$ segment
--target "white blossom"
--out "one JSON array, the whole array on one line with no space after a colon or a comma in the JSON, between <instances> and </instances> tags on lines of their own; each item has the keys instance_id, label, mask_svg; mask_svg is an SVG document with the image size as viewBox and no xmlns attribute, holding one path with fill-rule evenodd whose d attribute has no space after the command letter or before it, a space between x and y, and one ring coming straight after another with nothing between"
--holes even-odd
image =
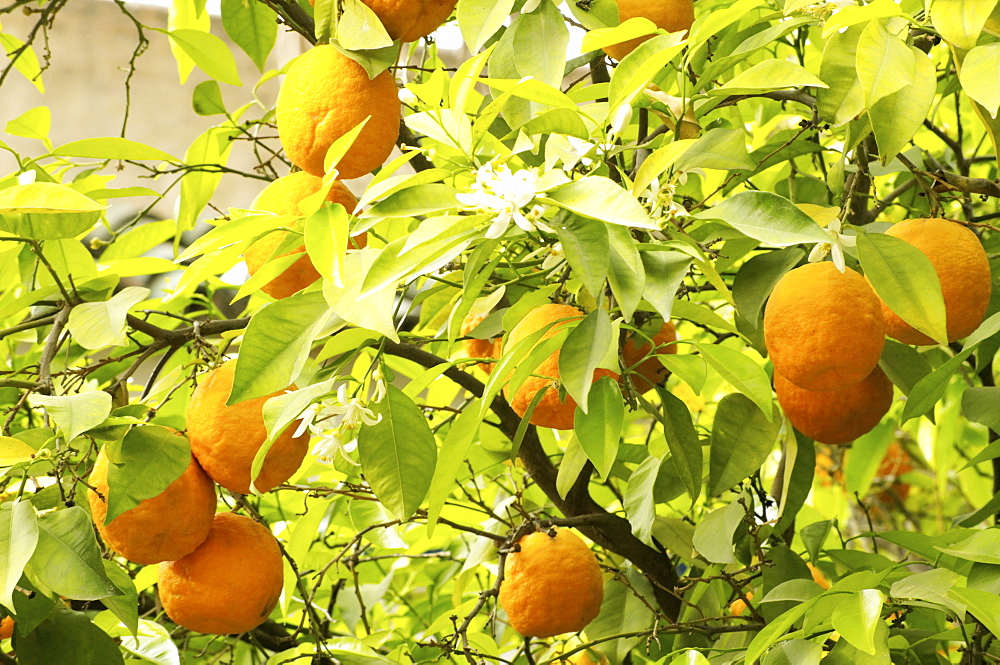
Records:
<instances>
[{"instance_id":1,"label":"white blossom","mask_svg":"<svg viewBox=\"0 0 1000 665\"><path fill-rule=\"evenodd\" d=\"M363 425L373 426L381 421L381 414L377 415L359 399L347 397L347 383L342 383L339 387L335 398L315 403L306 408L293 436L299 436L307 431L320 438L313 447L313 453L321 462L331 463L339 452L350 464L355 464L346 454L354 449L357 430ZM376 385L376 395L379 395L378 379ZM383 381L382 392L384 397L384 381Z\"/></svg>"},{"instance_id":2,"label":"white blossom","mask_svg":"<svg viewBox=\"0 0 1000 665\"><path fill-rule=\"evenodd\" d=\"M842 234L842 222L839 218L827 225L826 231L832 240L828 243L818 243L809 254L808 262L816 262L824 260L827 256L831 256L832 261L840 272L844 273L846 268L844 247L855 248L857 240L856 236Z\"/></svg>"},{"instance_id":3,"label":"white blossom","mask_svg":"<svg viewBox=\"0 0 1000 665\"><path fill-rule=\"evenodd\" d=\"M37 172L34 170L28 170L18 175L17 178L18 185L23 186L33 184L36 180Z\"/></svg>"},{"instance_id":4,"label":"white blossom","mask_svg":"<svg viewBox=\"0 0 1000 665\"><path fill-rule=\"evenodd\" d=\"M506 232L512 222L525 231L531 231L537 228L552 231L539 220L544 209L537 205L526 215L521 211L536 197L538 176L533 170L521 169L513 173L507 165L496 166L492 161L477 169L476 178L468 193L461 193L456 196L465 207L480 211L495 213L495 217L486 234L486 238L499 238Z\"/></svg>"}]
</instances>

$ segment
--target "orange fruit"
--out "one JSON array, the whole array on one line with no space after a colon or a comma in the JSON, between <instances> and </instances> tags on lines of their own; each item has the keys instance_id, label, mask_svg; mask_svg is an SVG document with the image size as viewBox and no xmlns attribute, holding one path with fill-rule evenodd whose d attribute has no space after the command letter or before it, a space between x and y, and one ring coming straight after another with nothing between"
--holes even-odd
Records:
<instances>
[{"instance_id":1,"label":"orange fruit","mask_svg":"<svg viewBox=\"0 0 1000 665\"><path fill-rule=\"evenodd\" d=\"M824 589L827 590L831 588L831 584L822 571L811 563L806 563L807 566L810 570L813 581Z\"/></svg>"},{"instance_id":2,"label":"orange fruit","mask_svg":"<svg viewBox=\"0 0 1000 665\"><path fill-rule=\"evenodd\" d=\"M0 621L0 640L10 639L12 637L14 629L14 619L8 615Z\"/></svg>"},{"instance_id":3,"label":"orange fruit","mask_svg":"<svg viewBox=\"0 0 1000 665\"><path fill-rule=\"evenodd\" d=\"M959 224L942 219L909 219L893 225L886 234L903 240L915 246L930 259L940 281L946 310L947 330L949 342L965 338L975 330L983 320L991 296L992 280L989 262L984 249L977 236L969 229ZM934 340L906 323L882 302L882 307L887 334L903 343L917 345L937 344Z\"/></svg>"},{"instance_id":4,"label":"orange fruit","mask_svg":"<svg viewBox=\"0 0 1000 665\"><path fill-rule=\"evenodd\" d=\"M499 596L500 603L506 612L511 626L522 635L543 638L582 630L598 615L603 599L603 582L599 565L596 558L587 545L571 531L560 528L553 537L546 532L534 532L518 540L519 551L511 552L506 558Z\"/></svg>"},{"instance_id":5,"label":"orange fruit","mask_svg":"<svg viewBox=\"0 0 1000 665\"><path fill-rule=\"evenodd\" d=\"M732 602L729 607L730 614L734 616L741 616L748 608L747 602L742 598L738 598ZM752 591L750 591L745 594L747 599L752 600L754 595Z\"/></svg>"},{"instance_id":6,"label":"orange fruit","mask_svg":"<svg viewBox=\"0 0 1000 665\"><path fill-rule=\"evenodd\" d=\"M207 539L193 552L175 561L159 564L157 579L160 599L167 616L176 624L201 633L225 635L247 632L263 623L277 604L283 585L283 565L281 552L276 540L266 527L247 517L230 513L219 513L214 519Z\"/></svg>"},{"instance_id":7,"label":"orange fruit","mask_svg":"<svg viewBox=\"0 0 1000 665\"><path fill-rule=\"evenodd\" d=\"M799 387L789 381L776 371L774 375L774 384L778 402L794 427L803 434L816 441L832 445L847 444L874 428L889 410L893 397L893 385L882 369L877 366L864 381L837 390L827 391L810 391Z\"/></svg>"},{"instance_id":8,"label":"orange fruit","mask_svg":"<svg viewBox=\"0 0 1000 665\"><path fill-rule=\"evenodd\" d=\"M635 334L630 334L622 348L623 365L631 370L630 377L636 389L641 393L645 393L651 390L657 385L662 385L670 373L655 356L650 356L654 351L658 354L676 354L677 346L671 343L677 340L675 325L670 321L666 321L657 333L652 336L650 341L643 342L644 338ZM640 341L641 345L636 344L637 337Z\"/></svg>"},{"instance_id":9,"label":"orange fruit","mask_svg":"<svg viewBox=\"0 0 1000 665\"><path fill-rule=\"evenodd\" d=\"M395 82L387 70L371 80L362 66L342 54L334 46L326 44L314 47L296 59L288 70L277 97L275 113L280 141L288 158L301 169L315 176L323 176L325 155L333 143L367 118L368 122L337 167L341 179L351 179L366 175L383 164L392 151L398 138L401 109Z\"/></svg>"},{"instance_id":10,"label":"orange fruit","mask_svg":"<svg viewBox=\"0 0 1000 665\"><path fill-rule=\"evenodd\" d=\"M509 387L504 388L513 409L519 416L523 417L540 389L546 391L532 413L529 423L534 425L564 430L573 429L576 401L567 394L565 400L559 398L560 378L558 366L560 351L556 350L541 363L510 399ZM550 303L539 307L528 313L509 333L505 348L511 348L521 340L552 324L542 336L538 343L557 334L559 329L574 320L584 318L584 312L572 306ZM594 382L605 375L618 379L618 374L609 370L599 368L594 371Z\"/></svg>"},{"instance_id":11,"label":"orange fruit","mask_svg":"<svg viewBox=\"0 0 1000 665\"><path fill-rule=\"evenodd\" d=\"M98 454L88 482L98 491L88 490L88 499L94 523L104 541L113 552L133 562L146 565L180 558L197 548L206 538L216 510L217 500L213 483L193 457L185 471L160 494L142 501L135 507L121 514L105 525L107 510L109 460L103 447Z\"/></svg>"},{"instance_id":12,"label":"orange fruit","mask_svg":"<svg viewBox=\"0 0 1000 665\"><path fill-rule=\"evenodd\" d=\"M878 498L885 503L894 503L894 495L901 501L906 501L910 492L911 486L907 483L897 481L899 477L913 470L912 460L910 456L898 441L892 441L875 474L876 481L887 481L891 483L889 488L877 494Z\"/></svg>"},{"instance_id":13,"label":"orange fruit","mask_svg":"<svg viewBox=\"0 0 1000 665\"><path fill-rule=\"evenodd\" d=\"M274 180L262 190L251 205L251 209L272 212L279 215L302 216L300 204L303 199L319 191L322 186L322 178L299 171ZM283 256L302 252L301 257L278 276L262 287L263 292L277 299L285 298L309 286L321 277L305 251L304 244L286 252ZM270 259L273 253L284 241L288 231L279 230L268 233L244 251L244 258L249 272L252 276ZM326 200L335 203L341 203L350 214L357 206L357 199L342 182L336 180L330 189ZM363 248L366 244L366 233L352 239L351 248ZM302 222L295 222L291 228L300 232L304 230Z\"/></svg>"},{"instance_id":14,"label":"orange fruit","mask_svg":"<svg viewBox=\"0 0 1000 665\"><path fill-rule=\"evenodd\" d=\"M763 325L765 344L777 373L801 388L816 391L830 391L858 383L870 375L878 362L884 345L884 324L880 301L866 280L854 270L847 268L843 274L830 262L807 264L789 271L777 283L766 305Z\"/></svg>"},{"instance_id":15,"label":"orange fruit","mask_svg":"<svg viewBox=\"0 0 1000 665\"><path fill-rule=\"evenodd\" d=\"M407 42L411 42L426 36L435 30L448 19L457 4L457 0L362 0L362 2L373 10L392 39ZM309 0L311 5L315 6L315 0Z\"/></svg>"},{"instance_id":16,"label":"orange fruit","mask_svg":"<svg viewBox=\"0 0 1000 665\"><path fill-rule=\"evenodd\" d=\"M499 338L487 339L468 338L463 341L463 349L466 355L471 358L495 358L499 356L498 350ZM488 314L473 315L469 313L463 322L460 331L461 336L465 336L486 318ZM494 364L491 362L481 362L476 365L487 374L491 374Z\"/></svg>"},{"instance_id":17,"label":"orange fruit","mask_svg":"<svg viewBox=\"0 0 1000 665\"><path fill-rule=\"evenodd\" d=\"M250 492L251 466L255 455L267 438L262 411L265 402L283 391L240 402L231 406L226 405L232 390L236 361L230 360L205 374L191 396L187 411L188 434L193 453L205 471L215 482L229 490L245 494ZM289 479L300 466L308 447L309 434L292 437L299 421L295 421L279 434L266 456L255 485L260 492L266 492ZM294 385L287 389L294 390Z\"/></svg>"},{"instance_id":18,"label":"orange fruit","mask_svg":"<svg viewBox=\"0 0 1000 665\"><path fill-rule=\"evenodd\" d=\"M639 17L646 18L653 22L656 26L669 32L676 32L690 29L694 20L694 8L692 0L617 0L618 10L620 22ZM613 58L620 61L629 54L642 43L652 37L649 35L602 48L606 53Z\"/></svg>"}]
</instances>

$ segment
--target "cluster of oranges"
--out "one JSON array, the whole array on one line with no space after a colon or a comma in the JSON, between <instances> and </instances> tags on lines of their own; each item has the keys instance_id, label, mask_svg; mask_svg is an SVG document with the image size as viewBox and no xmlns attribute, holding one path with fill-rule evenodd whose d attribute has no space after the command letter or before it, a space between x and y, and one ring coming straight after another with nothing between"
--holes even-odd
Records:
<instances>
[{"instance_id":1,"label":"cluster of oranges","mask_svg":"<svg viewBox=\"0 0 1000 665\"><path fill-rule=\"evenodd\" d=\"M794 427L816 441L833 445L847 444L874 428L891 408L894 386L878 364L887 335L906 344L930 344L934 341L905 322L882 301L865 278L849 267L842 273L831 263L814 263L798 267L785 274L776 285L765 308L764 327L765 344L774 367L774 386L779 404ZM910 243L928 257L940 281L946 310L948 341L955 341L970 335L983 320L991 293L991 277L987 256L977 236L964 226L942 219L912 219L894 224L886 233Z\"/></svg>"},{"instance_id":2,"label":"cluster of oranges","mask_svg":"<svg viewBox=\"0 0 1000 665\"><path fill-rule=\"evenodd\" d=\"M251 205L252 209L300 218L288 229L276 228L249 247L244 256L250 275L255 274L268 260L294 254L302 256L261 289L276 299L285 298L307 287L321 278L302 245L280 252L289 232L300 234L304 231L300 201L324 188L325 160L331 145L363 123L363 127L336 167L340 179L353 179L366 175L381 166L390 155L398 138L401 118L401 107L395 82L387 70L370 79L364 68L330 43L312 48L297 58L288 69L278 94L275 110L279 139L286 156L300 171L278 178L262 191ZM392 38L406 42L422 38L431 32L451 15L457 0L362 0L376 14ZM342 204L350 214L359 202L339 179L330 186L326 201ZM352 239L351 249L360 249L366 245L366 235L360 234Z\"/></svg>"},{"instance_id":3,"label":"cluster of oranges","mask_svg":"<svg viewBox=\"0 0 1000 665\"><path fill-rule=\"evenodd\" d=\"M177 624L202 633L229 634L246 632L262 624L277 603L283 587L283 567L280 546L267 528L252 519L231 513L216 513L215 483L234 492L247 493L251 488L251 464L267 437L262 412L264 402L278 393L226 406L233 384L235 361L229 361L204 375L190 400L187 415L192 457L186 470L161 493L145 500L106 523L107 510L109 458L102 448L90 476L88 497L94 523L108 547L117 554L139 565L159 564L158 575L159 598L168 616ZM278 435L267 454L254 486L265 492L286 481L299 467L307 450L308 435L294 436L295 423Z\"/></svg>"}]
</instances>

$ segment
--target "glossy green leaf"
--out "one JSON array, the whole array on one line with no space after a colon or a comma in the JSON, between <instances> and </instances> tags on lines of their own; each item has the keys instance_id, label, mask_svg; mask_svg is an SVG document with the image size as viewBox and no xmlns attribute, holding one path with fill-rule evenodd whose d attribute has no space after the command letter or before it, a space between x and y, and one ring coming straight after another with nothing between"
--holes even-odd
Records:
<instances>
[{"instance_id":1,"label":"glossy green leaf","mask_svg":"<svg viewBox=\"0 0 1000 665\"><path fill-rule=\"evenodd\" d=\"M969 612L994 635L1000 634L1000 598L995 594L977 589L957 587L948 591L951 597L959 600L967 606Z\"/></svg>"},{"instance_id":2,"label":"glossy green leaf","mask_svg":"<svg viewBox=\"0 0 1000 665\"><path fill-rule=\"evenodd\" d=\"M192 59L197 66L209 76L221 82L237 86L242 85L237 66L232 53L222 40L209 32L190 29L180 29L167 32L171 40Z\"/></svg>"},{"instance_id":3,"label":"glossy green leaf","mask_svg":"<svg viewBox=\"0 0 1000 665\"><path fill-rule=\"evenodd\" d=\"M913 83L914 69L914 54L900 38L888 32L880 21L876 20L869 23L862 33L858 43L856 63L858 77L865 95L865 105L869 108L879 100Z\"/></svg>"},{"instance_id":4,"label":"glossy green leaf","mask_svg":"<svg viewBox=\"0 0 1000 665\"><path fill-rule=\"evenodd\" d=\"M631 472L623 497L623 506L632 528L632 533L644 542L649 542L653 522L656 516L655 505L655 486L658 479L661 462L657 457L649 456ZM577 428L578 433L583 431Z\"/></svg>"},{"instance_id":5,"label":"glossy green leaf","mask_svg":"<svg viewBox=\"0 0 1000 665\"><path fill-rule=\"evenodd\" d=\"M584 413L588 413L588 397L594 377L594 371L613 351L612 346L613 329L609 315L605 310L597 309L590 313L571 330L562 347L559 359L559 372L562 383L569 395L573 397Z\"/></svg>"},{"instance_id":6,"label":"glossy green leaf","mask_svg":"<svg viewBox=\"0 0 1000 665\"><path fill-rule=\"evenodd\" d=\"M710 496L716 496L745 479L760 468L772 450L781 422L776 418L768 419L760 409L744 395L735 393L726 396L719 402L713 427L711 441L709 492Z\"/></svg>"},{"instance_id":7,"label":"glossy green leaf","mask_svg":"<svg viewBox=\"0 0 1000 665\"><path fill-rule=\"evenodd\" d=\"M709 95L747 94L763 90L770 90L786 88L811 87L826 88L827 84L799 64L784 59L767 59L756 64L734 77L718 88L709 91Z\"/></svg>"},{"instance_id":8,"label":"glossy green leaf","mask_svg":"<svg viewBox=\"0 0 1000 665\"><path fill-rule=\"evenodd\" d=\"M733 540L736 530L745 518L744 507L734 501L713 511L696 524L693 541L694 547L701 556L713 563L727 564L736 562L733 550Z\"/></svg>"},{"instance_id":9,"label":"glossy green leaf","mask_svg":"<svg viewBox=\"0 0 1000 665\"><path fill-rule=\"evenodd\" d=\"M36 514L31 502L19 500L0 506L0 603L11 612L15 610L12 595L26 565L31 558L38 542L38 531Z\"/></svg>"},{"instance_id":10,"label":"glossy green leaf","mask_svg":"<svg viewBox=\"0 0 1000 665\"><path fill-rule=\"evenodd\" d=\"M631 266L614 250L611 254L609 277L609 285L613 294L621 309L621 313L627 323L631 320L633 314L638 308L645 290L645 272L641 271L637 273L633 271Z\"/></svg>"},{"instance_id":11,"label":"glossy green leaf","mask_svg":"<svg viewBox=\"0 0 1000 665\"><path fill-rule=\"evenodd\" d=\"M126 287L107 301L81 304L72 309L66 326L76 342L86 349L96 350L111 346L123 346L129 343L126 334L126 317L130 309L149 297L149 289L142 287Z\"/></svg>"},{"instance_id":12,"label":"glossy green leaf","mask_svg":"<svg viewBox=\"0 0 1000 665\"><path fill-rule=\"evenodd\" d=\"M118 447L111 444L107 476L108 487L106 524L110 523L124 512L137 506L141 501L161 494L167 487L181 476L191 463L191 448L186 438L178 435L165 428L156 426L137 426L128 431Z\"/></svg>"},{"instance_id":13,"label":"glossy green leaf","mask_svg":"<svg viewBox=\"0 0 1000 665\"><path fill-rule=\"evenodd\" d=\"M479 416L479 404L474 400L453 421L442 443L428 491L427 523L429 536L433 534L434 528L445 502L452 490L472 444L478 437L481 420Z\"/></svg>"},{"instance_id":14,"label":"glossy green leaf","mask_svg":"<svg viewBox=\"0 0 1000 665\"><path fill-rule=\"evenodd\" d=\"M305 362L315 337L330 319L330 312L322 293L314 292L296 294L270 304L251 318L237 364L232 391L227 403L231 405L244 400L263 396L286 389L298 375Z\"/></svg>"},{"instance_id":15,"label":"glossy green leaf","mask_svg":"<svg viewBox=\"0 0 1000 665\"><path fill-rule=\"evenodd\" d=\"M853 26L842 32L834 32L829 38L823 52L823 57L820 69L820 76L829 86L827 90L821 89L817 91L817 110L823 118L831 122L834 127L839 127L849 122L863 112L865 107L864 91L857 74L856 63L859 40L863 31L862 26Z\"/></svg>"},{"instance_id":16,"label":"glossy green leaf","mask_svg":"<svg viewBox=\"0 0 1000 665\"><path fill-rule=\"evenodd\" d=\"M0 468L5 468L30 460L37 451L27 444L17 439L10 437L0 436Z\"/></svg>"},{"instance_id":17,"label":"glossy green leaf","mask_svg":"<svg viewBox=\"0 0 1000 665\"><path fill-rule=\"evenodd\" d=\"M864 233L859 235L857 245L861 265L869 281L882 300L903 320L941 343L947 343L947 335L944 300L939 279L933 265L924 253L906 241L888 235Z\"/></svg>"},{"instance_id":18,"label":"glossy green leaf","mask_svg":"<svg viewBox=\"0 0 1000 665\"><path fill-rule=\"evenodd\" d=\"M166 152L142 143L120 137L103 137L82 139L65 144L55 149L52 154L60 156L100 159L117 159L139 161L166 161L176 163L181 163L179 159Z\"/></svg>"},{"instance_id":19,"label":"glossy green leaf","mask_svg":"<svg viewBox=\"0 0 1000 665\"><path fill-rule=\"evenodd\" d=\"M762 414L770 421L773 417L773 406L770 380L762 367L738 350L720 345L698 344L697 348L708 364L731 385L747 397L760 408Z\"/></svg>"},{"instance_id":20,"label":"glossy green leaf","mask_svg":"<svg viewBox=\"0 0 1000 665\"><path fill-rule=\"evenodd\" d=\"M701 490L703 470L703 454L702 445L691 419L691 413L683 402L668 391L664 390L660 392L662 404L662 423L665 438L678 474L693 502L697 500Z\"/></svg>"},{"instance_id":21,"label":"glossy green leaf","mask_svg":"<svg viewBox=\"0 0 1000 665\"><path fill-rule=\"evenodd\" d=\"M559 216L559 224L555 226L561 243L563 252L576 278L580 280L591 295L600 293L607 276L610 265L610 249L607 226L601 221L567 213Z\"/></svg>"},{"instance_id":22,"label":"glossy green leaf","mask_svg":"<svg viewBox=\"0 0 1000 665\"><path fill-rule=\"evenodd\" d=\"M772 246L781 247L805 243L828 242L830 239L826 232L810 217L785 198L774 193L759 191L748 191L731 196L709 210L696 216L707 219L719 219L743 234Z\"/></svg>"},{"instance_id":23,"label":"glossy green leaf","mask_svg":"<svg viewBox=\"0 0 1000 665\"><path fill-rule=\"evenodd\" d=\"M599 616L587 626L587 634L590 639L596 640L609 639L618 635L647 630L653 625L654 616L647 607L652 600L652 589L650 583L640 572L630 565L625 565L626 584L608 578L604 584L604 598ZM634 645L640 642L642 638L635 637L605 642L604 645L613 645L611 655L618 663L625 659Z\"/></svg>"},{"instance_id":24,"label":"glossy green leaf","mask_svg":"<svg viewBox=\"0 0 1000 665\"><path fill-rule=\"evenodd\" d=\"M801 249L789 249L780 251L762 253L752 257L739 268L733 281L732 293L737 309L743 318L755 327L760 328L764 304L779 279L805 257Z\"/></svg>"},{"instance_id":25,"label":"glossy green leaf","mask_svg":"<svg viewBox=\"0 0 1000 665\"><path fill-rule=\"evenodd\" d=\"M962 412L968 420L985 425L995 432L1000 433L1000 387L969 387L962 394Z\"/></svg>"},{"instance_id":26,"label":"glossy green leaf","mask_svg":"<svg viewBox=\"0 0 1000 665\"><path fill-rule=\"evenodd\" d=\"M934 0L931 10L931 19L934 27L946 41L964 50L970 50L975 47L986 23L997 4L994 0Z\"/></svg>"},{"instance_id":27,"label":"glossy green leaf","mask_svg":"<svg viewBox=\"0 0 1000 665\"><path fill-rule=\"evenodd\" d=\"M792 639L780 643L770 650L761 661L761 665L819 665L824 654L822 647L819 643L803 639Z\"/></svg>"},{"instance_id":28,"label":"glossy green leaf","mask_svg":"<svg viewBox=\"0 0 1000 665\"><path fill-rule=\"evenodd\" d=\"M466 44L472 53L478 53L482 47L504 24L513 10L515 0L463 0L458 7L457 12L458 24Z\"/></svg>"},{"instance_id":29,"label":"glossy green leaf","mask_svg":"<svg viewBox=\"0 0 1000 665\"><path fill-rule=\"evenodd\" d=\"M16 642L18 661L21 665L51 665L55 663L62 665L122 665L124 661L117 643L91 620L87 614L58 607L42 621L33 631L23 636L19 635Z\"/></svg>"},{"instance_id":30,"label":"glossy green leaf","mask_svg":"<svg viewBox=\"0 0 1000 665\"><path fill-rule=\"evenodd\" d=\"M842 638L846 640L859 650L872 655L875 655L875 639L876 627L881 621L881 612L883 604L883 595L876 589L868 589L849 594L834 610L831 618L834 629L840 632Z\"/></svg>"},{"instance_id":31,"label":"glossy green leaf","mask_svg":"<svg viewBox=\"0 0 1000 665\"><path fill-rule=\"evenodd\" d=\"M522 19L512 26L512 39L519 45L514 51L514 64L519 74L523 77L530 76L555 87L559 87L563 81L565 61L570 35L564 18L554 3L542 2L533 11L521 14Z\"/></svg>"},{"instance_id":32,"label":"glossy green leaf","mask_svg":"<svg viewBox=\"0 0 1000 665\"><path fill-rule=\"evenodd\" d=\"M198 84L195 88L192 94L192 105L193 109L198 115L207 116L225 114L226 110L225 104L221 94L221 90L217 81L213 80L207 80Z\"/></svg>"},{"instance_id":33,"label":"glossy green leaf","mask_svg":"<svg viewBox=\"0 0 1000 665\"><path fill-rule=\"evenodd\" d=\"M682 170L701 168L728 170L753 170L756 166L747 151L744 130L718 128L714 128L707 131L688 148L676 161L675 168Z\"/></svg>"},{"instance_id":34,"label":"glossy green leaf","mask_svg":"<svg viewBox=\"0 0 1000 665\"><path fill-rule=\"evenodd\" d=\"M29 109L5 125L5 132L11 135L43 141L47 146L51 125L51 110L45 106L39 106Z\"/></svg>"},{"instance_id":35,"label":"glossy green leaf","mask_svg":"<svg viewBox=\"0 0 1000 665\"><path fill-rule=\"evenodd\" d=\"M42 70L40 62L32 45L28 44L11 34L0 32L0 45L5 55L18 53L11 63L14 69L23 75L25 79L33 85L40 93L44 93L45 89L42 78Z\"/></svg>"},{"instance_id":36,"label":"glossy green leaf","mask_svg":"<svg viewBox=\"0 0 1000 665\"><path fill-rule=\"evenodd\" d=\"M601 176L586 176L550 191L544 201L571 211L583 216L629 227L652 229L658 228L641 204L625 190L608 178Z\"/></svg>"},{"instance_id":37,"label":"glossy green leaf","mask_svg":"<svg viewBox=\"0 0 1000 665\"><path fill-rule=\"evenodd\" d=\"M674 300L679 287L690 268L692 260L686 255L678 252L660 251L641 251L640 255L646 276L643 297L656 311L665 320L669 320L672 315Z\"/></svg>"},{"instance_id":38,"label":"glossy green leaf","mask_svg":"<svg viewBox=\"0 0 1000 665\"><path fill-rule=\"evenodd\" d=\"M29 577L59 595L81 600L95 600L121 594L105 574L100 551L90 517L82 507L74 506L41 515L38 520L38 544L26 570Z\"/></svg>"},{"instance_id":39,"label":"glossy green leaf","mask_svg":"<svg viewBox=\"0 0 1000 665\"><path fill-rule=\"evenodd\" d=\"M1000 104L1000 43L991 43L973 48L968 52L963 63L960 74L960 81L965 92L985 109L992 118L996 119Z\"/></svg>"},{"instance_id":40,"label":"glossy green leaf","mask_svg":"<svg viewBox=\"0 0 1000 665\"><path fill-rule=\"evenodd\" d=\"M408 217L427 214L456 208L459 204L454 195L458 192L453 187L442 184L421 184L398 191L373 206L360 217L365 218L392 217Z\"/></svg>"},{"instance_id":41,"label":"glossy green leaf","mask_svg":"<svg viewBox=\"0 0 1000 665\"><path fill-rule=\"evenodd\" d=\"M349 220L348 213L341 204L321 208L307 218L304 231L305 248L312 264L323 278L342 288L349 242Z\"/></svg>"},{"instance_id":42,"label":"glossy green leaf","mask_svg":"<svg viewBox=\"0 0 1000 665\"><path fill-rule=\"evenodd\" d=\"M913 83L903 89L882 98L869 108L869 116L878 145L880 158L883 164L888 164L909 142L920 128L930 112L937 86L936 70L933 61L916 47L910 46L915 62Z\"/></svg>"},{"instance_id":43,"label":"glossy green leaf","mask_svg":"<svg viewBox=\"0 0 1000 665\"><path fill-rule=\"evenodd\" d=\"M16 185L0 190L0 213L58 213L81 212L100 212L108 207L67 186L46 182L35 182L27 185ZM58 237L73 237L67 234Z\"/></svg>"},{"instance_id":44,"label":"glossy green leaf","mask_svg":"<svg viewBox=\"0 0 1000 665\"><path fill-rule=\"evenodd\" d=\"M103 423L110 413L112 405L111 395L103 391L92 391L58 396L50 396L34 393L29 398L29 403L36 407L43 407L50 418L55 422L66 441L72 441L80 434Z\"/></svg>"},{"instance_id":45,"label":"glossy green leaf","mask_svg":"<svg viewBox=\"0 0 1000 665\"><path fill-rule=\"evenodd\" d=\"M602 479L606 479L617 457L623 429L625 410L620 387L614 378L605 376L599 379L590 390L588 412L577 409L574 420L574 430L582 448L595 467ZM578 331L583 322L574 331ZM571 340L568 336L567 343Z\"/></svg>"},{"instance_id":46,"label":"glossy green leaf","mask_svg":"<svg viewBox=\"0 0 1000 665\"><path fill-rule=\"evenodd\" d=\"M362 426L358 436L358 448L362 468L369 484L381 503L400 520L409 519L423 501L431 484L437 457L437 444L424 415L411 399L394 386L389 385L387 394L381 403L368 405L380 419L377 424Z\"/></svg>"},{"instance_id":47,"label":"glossy green leaf","mask_svg":"<svg viewBox=\"0 0 1000 665\"><path fill-rule=\"evenodd\" d=\"M276 43L278 27L274 12L262 2L249 2L245 0L222 0L221 9L223 28L231 40L245 52L256 65L259 70L263 71L268 56Z\"/></svg>"},{"instance_id":48,"label":"glossy green leaf","mask_svg":"<svg viewBox=\"0 0 1000 665\"><path fill-rule=\"evenodd\" d=\"M103 563L105 574L120 594L103 598L101 602L119 618L131 635L136 635L139 627L138 612L138 594L134 582L127 572L115 562L105 559L101 562ZM161 626L161 630L166 631Z\"/></svg>"}]
</instances>

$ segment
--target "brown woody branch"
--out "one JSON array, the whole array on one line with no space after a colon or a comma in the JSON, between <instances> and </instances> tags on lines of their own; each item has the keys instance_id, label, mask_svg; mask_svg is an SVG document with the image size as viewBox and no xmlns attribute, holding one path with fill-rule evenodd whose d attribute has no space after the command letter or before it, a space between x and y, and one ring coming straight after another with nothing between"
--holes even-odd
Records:
<instances>
[{"instance_id":1,"label":"brown woody branch","mask_svg":"<svg viewBox=\"0 0 1000 665\"><path fill-rule=\"evenodd\" d=\"M936 181L933 190L939 193L957 191L967 194L976 194L991 197L1000 198L1000 182L984 178L973 178L939 170L932 174Z\"/></svg>"}]
</instances>

